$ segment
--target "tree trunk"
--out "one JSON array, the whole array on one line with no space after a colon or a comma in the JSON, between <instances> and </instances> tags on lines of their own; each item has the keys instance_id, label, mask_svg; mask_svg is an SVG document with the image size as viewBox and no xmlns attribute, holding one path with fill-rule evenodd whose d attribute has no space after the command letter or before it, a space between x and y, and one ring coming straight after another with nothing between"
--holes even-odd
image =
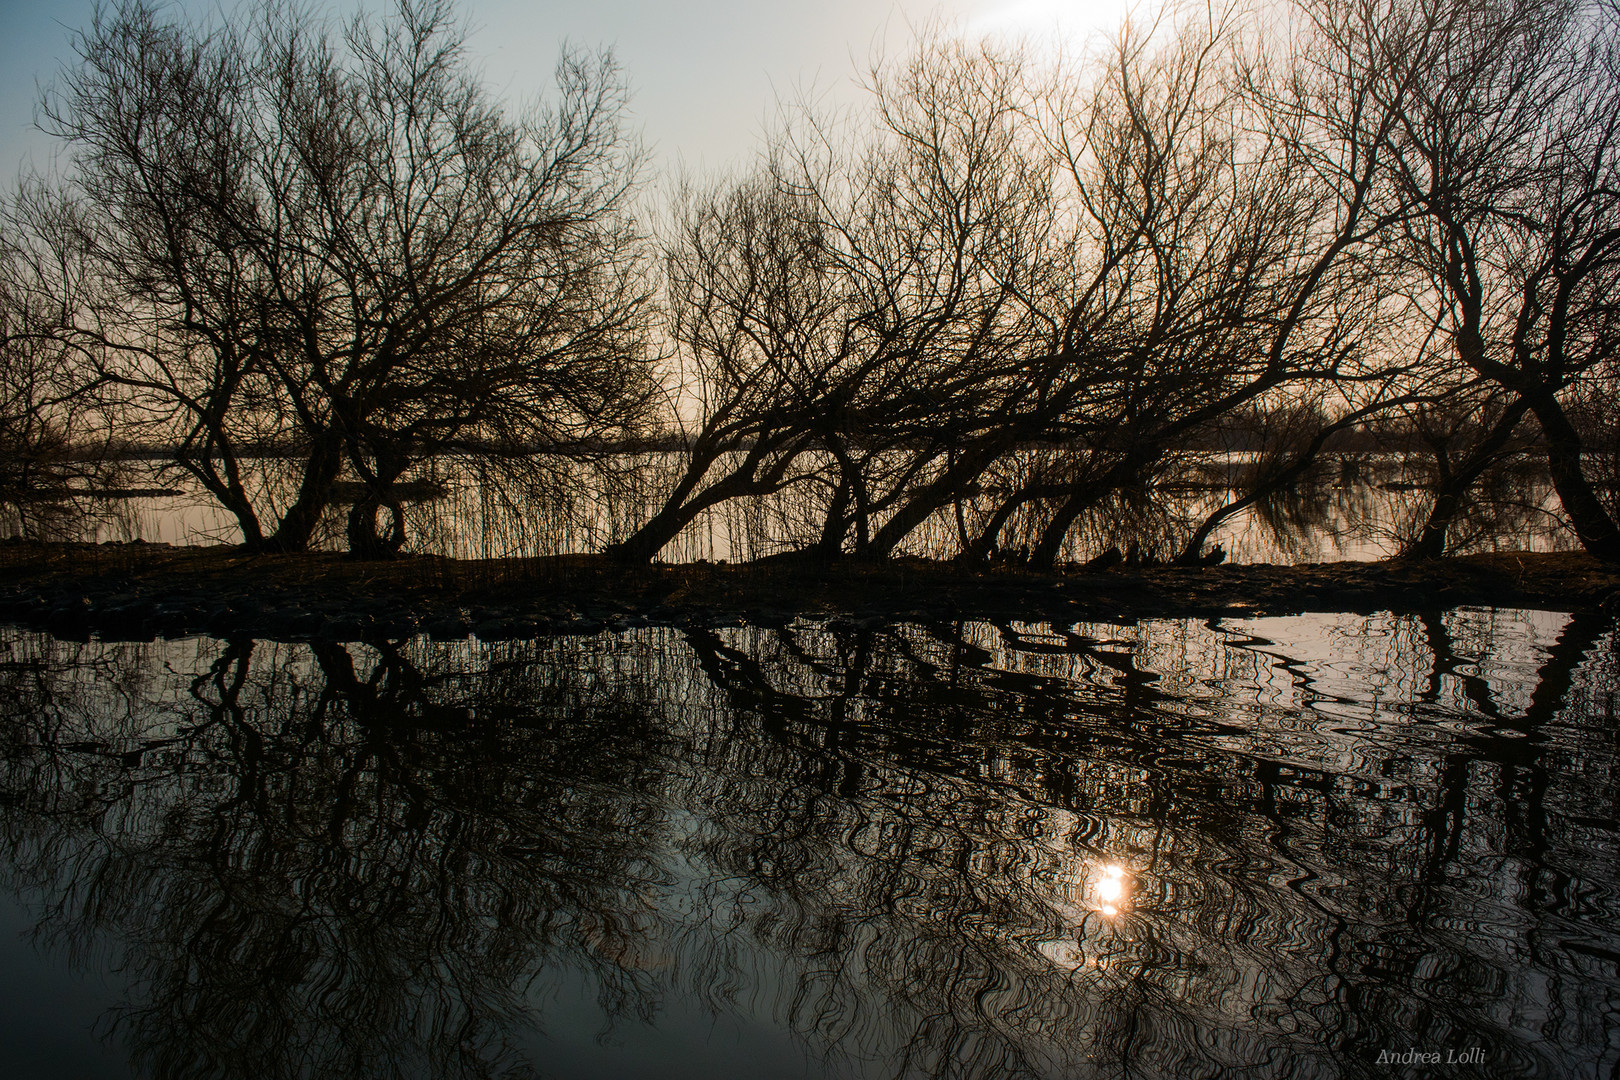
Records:
<instances>
[{"instance_id":1,"label":"tree trunk","mask_svg":"<svg viewBox=\"0 0 1620 1080\"><path fill-rule=\"evenodd\" d=\"M1124 484L1142 465L1138 454L1128 454L1126 458L1104 472L1102 476L1077 487L1070 496L1059 508L1030 555L1030 566L1036 570L1049 571L1055 567L1057 556L1070 529L1082 513L1096 504L1106 494Z\"/></svg>"},{"instance_id":2,"label":"tree trunk","mask_svg":"<svg viewBox=\"0 0 1620 1080\"><path fill-rule=\"evenodd\" d=\"M644 563L650 561L665 546L695 517L697 513L683 513L688 498L723 451L716 445L704 445L700 442L692 451L692 457L680 479L658 512L625 540L608 546L603 553L610 558L625 563Z\"/></svg>"},{"instance_id":3,"label":"tree trunk","mask_svg":"<svg viewBox=\"0 0 1620 1080\"><path fill-rule=\"evenodd\" d=\"M402 506L397 498L381 499L369 492L349 512L346 529L349 557L362 560L387 560L396 558L406 539ZM390 525L387 536L380 533L378 527L378 512L386 507L390 515Z\"/></svg>"},{"instance_id":4,"label":"tree trunk","mask_svg":"<svg viewBox=\"0 0 1620 1080\"><path fill-rule=\"evenodd\" d=\"M264 540L261 522L241 482L233 450L216 434L202 450L194 452L189 449L189 441L176 456L176 464L193 477L235 518L243 536L242 548L248 551L261 550ZM214 464L216 454L225 466L225 475L221 476Z\"/></svg>"},{"instance_id":5,"label":"tree trunk","mask_svg":"<svg viewBox=\"0 0 1620 1080\"><path fill-rule=\"evenodd\" d=\"M844 539L848 532L851 521L848 510L852 499L852 485L848 472L841 469L839 482L827 510L820 537L810 550L818 556L830 559L834 558L841 553Z\"/></svg>"},{"instance_id":6,"label":"tree trunk","mask_svg":"<svg viewBox=\"0 0 1620 1080\"><path fill-rule=\"evenodd\" d=\"M1582 444L1578 434L1551 393L1541 392L1533 395L1530 405L1540 423L1547 442L1549 471L1563 508L1570 518L1577 536L1585 549L1594 556L1609 562L1620 562L1620 530L1597 496L1582 469Z\"/></svg>"},{"instance_id":7,"label":"tree trunk","mask_svg":"<svg viewBox=\"0 0 1620 1080\"><path fill-rule=\"evenodd\" d=\"M388 560L396 557L407 539L401 501L392 491L393 485L406 470L406 462L390 455L378 457L373 474L367 479L366 490L350 509L346 528L349 557L366 560ZM378 512L386 507L390 515L389 535L383 536L378 529Z\"/></svg>"},{"instance_id":8,"label":"tree trunk","mask_svg":"<svg viewBox=\"0 0 1620 1080\"><path fill-rule=\"evenodd\" d=\"M995 511L977 538L964 546L962 554L966 561L976 564L983 564L989 561L997 549L1000 534L1020 505L1032 500L1022 497L1022 493L1016 492L1007 497Z\"/></svg>"},{"instance_id":9,"label":"tree trunk","mask_svg":"<svg viewBox=\"0 0 1620 1080\"><path fill-rule=\"evenodd\" d=\"M938 510L952 502L969 483L977 479L1012 442L1009 435L981 441L978 447L969 450L947 467L943 473L917 493L880 527L872 537L867 553L878 558L888 557L899 543Z\"/></svg>"},{"instance_id":10,"label":"tree trunk","mask_svg":"<svg viewBox=\"0 0 1620 1080\"><path fill-rule=\"evenodd\" d=\"M1201 562L1203 545L1219 525L1237 513L1269 497L1303 477L1326 446L1331 437L1387 406L1369 406L1346 415L1320 429L1288 464L1269 477L1259 480L1248 494L1213 511L1197 529L1174 561L1177 565L1196 565Z\"/></svg>"},{"instance_id":11,"label":"tree trunk","mask_svg":"<svg viewBox=\"0 0 1620 1080\"><path fill-rule=\"evenodd\" d=\"M1430 514L1419 536L1401 551L1399 558L1418 560L1441 558L1447 550L1449 531L1464 508L1467 495L1477 481L1496 459L1529 407L1529 401L1521 396L1510 404L1485 438L1457 467L1442 476Z\"/></svg>"},{"instance_id":12,"label":"tree trunk","mask_svg":"<svg viewBox=\"0 0 1620 1080\"><path fill-rule=\"evenodd\" d=\"M297 497L281 520L275 532L263 541L260 550L272 553L291 553L307 551L316 527L330 500L331 490L341 466L341 454L337 440L324 438L315 445L307 461Z\"/></svg>"}]
</instances>

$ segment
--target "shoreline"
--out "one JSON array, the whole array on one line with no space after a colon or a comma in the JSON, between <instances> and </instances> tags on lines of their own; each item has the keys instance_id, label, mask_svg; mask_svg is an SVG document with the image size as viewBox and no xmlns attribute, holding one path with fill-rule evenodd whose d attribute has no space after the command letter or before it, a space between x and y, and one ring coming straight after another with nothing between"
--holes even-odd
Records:
<instances>
[{"instance_id":1,"label":"shoreline","mask_svg":"<svg viewBox=\"0 0 1620 1080\"><path fill-rule=\"evenodd\" d=\"M415 555L387 562L359 562L337 554L245 555L230 547L174 547L152 544L45 544L0 542L0 623L50 633L63 640L139 641L195 635L299 641L354 641L409 638L502 640L650 626L785 626L801 617L855 625L970 620L1131 622L1155 617L1239 617L1323 612L1430 611L1477 605L1620 615L1620 569L1581 553L1491 553L1424 562L1339 562L1295 566L1129 567L1044 574L1008 568L985 571L911 558L874 562L846 559L830 563L772 559L753 563L623 566L596 555L474 561Z\"/></svg>"}]
</instances>

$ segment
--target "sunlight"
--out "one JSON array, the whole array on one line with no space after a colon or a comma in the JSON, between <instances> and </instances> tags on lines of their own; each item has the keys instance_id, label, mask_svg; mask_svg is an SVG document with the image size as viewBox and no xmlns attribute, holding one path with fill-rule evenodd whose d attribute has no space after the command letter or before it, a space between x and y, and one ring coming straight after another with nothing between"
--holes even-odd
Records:
<instances>
[{"instance_id":1,"label":"sunlight","mask_svg":"<svg viewBox=\"0 0 1620 1080\"><path fill-rule=\"evenodd\" d=\"M1093 882L1093 890L1098 901L1097 910L1106 917L1112 918L1119 914L1127 905L1129 894L1129 879L1125 869L1117 865L1110 864L1099 867Z\"/></svg>"},{"instance_id":2,"label":"sunlight","mask_svg":"<svg viewBox=\"0 0 1620 1080\"><path fill-rule=\"evenodd\" d=\"M1053 48L1069 54L1082 52L1099 37L1110 38L1127 17L1138 18L1146 16L1158 6L1154 3L1123 0L994 0L980 6L964 25L968 37L1025 39L1038 49Z\"/></svg>"}]
</instances>

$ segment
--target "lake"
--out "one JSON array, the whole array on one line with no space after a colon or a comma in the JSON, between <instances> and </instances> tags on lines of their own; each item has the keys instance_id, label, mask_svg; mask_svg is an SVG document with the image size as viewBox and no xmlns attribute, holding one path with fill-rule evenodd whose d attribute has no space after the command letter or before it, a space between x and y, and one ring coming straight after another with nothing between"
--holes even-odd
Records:
<instances>
[{"instance_id":1,"label":"lake","mask_svg":"<svg viewBox=\"0 0 1620 1080\"><path fill-rule=\"evenodd\" d=\"M10 1077L880 1077L1334 1077L1427 1075L1386 1055L1439 1054L1437 1075L1607 1077L1620 1068L1620 635L1612 618L1535 611L1462 609L1425 613L1061 624L796 622L785 629L664 627L508 642L285 643L200 637L141 643L74 643L0 629L0 1052Z\"/></svg>"},{"instance_id":2,"label":"lake","mask_svg":"<svg viewBox=\"0 0 1620 1080\"><path fill-rule=\"evenodd\" d=\"M420 481L439 497L405 499L406 550L471 560L595 552L628 535L655 513L684 459L675 453L607 454L595 460L547 459L531 474L492 474L482 465L443 458L425 463ZM1385 559L1420 531L1429 510L1428 474L1415 456L1355 453L1334 456L1333 481L1304 484L1224 522L1208 539L1236 563L1277 563ZM123 480L132 490L171 492L112 499L88 498L53 515L49 505L0 505L0 537L24 535L36 538L191 545L241 542L236 521L188 479L156 461L123 462ZM1250 463L1253 454L1182 453L1159 487L1122 494L1076 522L1061 558L1083 561L1113 546L1174 553L1207 515L1239 493L1224 486ZM768 496L730 499L704 512L660 554L669 562L751 560L809 546L819 537L820 517L803 487ZM1452 540L1459 550L1566 550L1578 547L1564 520L1556 494L1545 477L1532 468L1508 475L1457 523ZM904 542L898 553L949 560L962 549L955 509L939 511ZM255 489L260 509L271 513L292 501L295 473L285 459L251 459L264 483ZM348 503L338 500L329 508L314 538L317 549L342 550ZM1002 537L1008 549L1019 546L1021 525L1038 526L1016 515ZM971 520L989 508L969 500Z\"/></svg>"}]
</instances>

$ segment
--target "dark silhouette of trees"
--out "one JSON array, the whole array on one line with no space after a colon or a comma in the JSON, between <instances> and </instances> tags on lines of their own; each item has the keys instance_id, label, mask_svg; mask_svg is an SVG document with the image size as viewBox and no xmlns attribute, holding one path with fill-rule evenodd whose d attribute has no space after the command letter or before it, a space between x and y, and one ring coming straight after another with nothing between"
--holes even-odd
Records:
<instances>
[{"instance_id":1,"label":"dark silhouette of trees","mask_svg":"<svg viewBox=\"0 0 1620 1080\"><path fill-rule=\"evenodd\" d=\"M16 201L11 224L67 256L28 284L55 297L66 316L61 336L104 385L121 391L136 422L176 448L174 463L234 515L251 550L305 549L344 469L364 487L347 527L356 554L387 555L405 541L395 482L434 454L516 455L621 434L642 420L653 386L643 362L647 293L637 235L625 210L637 160L619 120L625 98L610 58L565 54L558 68L559 102L511 116L470 77L448 3L406 0L381 24L360 16L338 34L295 7L276 4L253 18L211 28L177 21L139 0L102 11L76 41L80 61L44 99L42 126L65 141L71 155L60 185Z\"/></svg>"},{"instance_id":2,"label":"dark silhouette of trees","mask_svg":"<svg viewBox=\"0 0 1620 1080\"><path fill-rule=\"evenodd\" d=\"M1017 56L932 40L907 64L874 72L871 134L840 139L829 124L806 118L773 143L768 173L692 206L669 257L674 338L697 372L705 409L684 477L649 523L614 551L633 560L650 557L707 507L732 496L772 494L792 485L821 492L814 551L889 556L940 515L953 516L962 551L980 560L998 549L1014 519L1022 519L1029 561L1051 567L1081 516L1153 474L1169 452L1224 415L1309 382L1388 384L1387 364L1363 342L1384 293L1358 256L1390 212L1373 204L1377 152L1395 117L1390 103L1346 119L1329 112L1346 88L1324 83L1243 88L1234 85L1235 22L1218 18L1170 32L1125 35L1100 69L1041 76Z\"/></svg>"},{"instance_id":3,"label":"dark silhouette of trees","mask_svg":"<svg viewBox=\"0 0 1620 1080\"><path fill-rule=\"evenodd\" d=\"M1348 90L1312 81L1271 91L1263 75L1237 62L1243 27L1228 17L1215 14L1179 27L1166 43L1123 36L1110 68L1082 111L1060 97L1048 124L1049 137L1072 187L1075 214L1088 227L1074 246L1092 251L1098 271L1051 315L1063 377L1078 388L1052 430L1078 448L1083 469L1014 494L1013 498L1048 497L1051 512L1031 535L1030 559L1043 568L1055 563L1075 522L1110 493L1134 481L1211 421L1316 382L1348 383L1386 378L1362 340L1380 296L1354 257L1383 220L1371 198L1374 183L1369 149L1387 116L1373 111L1346 124L1325 110ZM1259 86L1243 86L1237 74L1248 74Z\"/></svg>"},{"instance_id":4,"label":"dark silhouette of trees","mask_svg":"<svg viewBox=\"0 0 1620 1080\"><path fill-rule=\"evenodd\" d=\"M174 448L173 465L228 510L251 550L297 550L333 540L332 506L349 503L343 535L353 554L385 558L408 543L401 498L456 469L519 501L550 490L561 507L571 462L591 454L635 490L642 520L608 524L610 556L645 562L725 506L769 526L766 547L804 557L932 555L1050 567L1115 547L1196 564L1235 521L1261 518L1322 479L1324 455L1352 432L1399 416L1432 490L1403 554L1427 558L1477 541L1481 486L1544 466L1579 543L1620 559L1612 397L1620 259L1620 22L1608 0L1301 0L1283 24L1237 8L1168 9L1155 22L1127 25L1109 49L1047 64L1020 50L926 33L910 55L868 71L869 108L835 118L790 108L750 175L682 189L656 259L629 214L637 157L621 123L624 95L609 59L565 54L554 107L509 115L469 77L447 0L406 0L389 19L332 27L285 5L212 28L171 20L140 0L103 11L78 40L80 61L45 98L41 121L70 151L59 183L29 181L5 209L6 280L8 373L46 356L68 372L48 394L51 415L113 418L124 437ZM1222 451L1238 484L1210 505L1175 498ZM14 373L6 392L21 402L41 384Z\"/></svg>"},{"instance_id":5,"label":"dark silhouette of trees","mask_svg":"<svg viewBox=\"0 0 1620 1080\"><path fill-rule=\"evenodd\" d=\"M19 284L19 270L32 254L11 244L9 235L0 236L0 316L0 505L15 517L21 535L50 536L55 525L72 523L84 509L80 502L90 490L116 483L119 467L109 454L115 448L110 414L95 407L85 382L87 373L63 350L53 331L59 324L52 310Z\"/></svg>"},{"instance_id":6,"label":"dark silhouette of trees","mask_svg":"<svg viewBox=\"0 0 1620 1080\"><path fill-rule=\"evenodd\" d=\"M1520 432L1529 407L1527 399L1509 394L1497 387L1487 386L1415 408L1410 414L1411 427L1431 454L1434 470L1432 502L1420 531L1401 547L1400 556L1415 559L1437 558L1451 551L1459 538L1454 534L1477 501L1473 493L1486 473L1508 461L1521 460L1530 448Z\"/></svg>"},{"instance_id":7,"label":"dark silhouette of trees","mask_svg":"<svg viewBox=\"0 0 1620 1080\"><path fill-rule=\"evenodd\" d=\"M1396 197L1408 208L1403 230L1388 244L1420 273L1440 305L1438 320L1460 366L1496 383L1512 395L1501 437L1510 435L1517 411L1534 415L1558 497L1582 546L1607 559L1620 559L1620 530L1585 475L1583 436L1570 416L1570 405L1592 399L1591 380L1605 370L1617 348L1615 292L1620 280L1620 23L1610 5L1506 2L1400 5L1402 48L1377 70L1382 81L1408 88L1398 127L1387 134L1383 156ZM1382 6L1349 6L1359 31L1386 15Z\"/></svg>"},{"instance_id":8,"label":"dark silhouette of trees","mask_svg":"<svg viewBox=\"0 0 1620 1080\"><path fill-rule=\"evenodd\" d=\"M1257 438L1271 409L1296 419L1331 404L1257 459L1248 486L1190 528L1178 557L1192 563L1218 526L1307 480L1334 436L1402 408L1423 433L1437 464L1428 520L1406 554L1441 554L1482 478L1508 458L1540 449L1577 536L1595 554L1616 555L1613 519L1582 465L1604 434L1601 376L1612 368L1617 254L1614 13L1594 5L1338 3L1306 4L1292 36L1264 35L1228 12L1123 35L1107 63L1036 78L1018 57L929 42L909 65L873 74L875 149L850 150L812 121L778 141L756 195L781 201L804 244L769 242L714 278L734 286L722 324L767 357L794 355L805 370L773 385L769 439L738 435L755 453L694 502L687 487L620 553L644 559L714 500L799 486L822 493L817 551L889 556L931 521L951 517L959 552L979 561L1011 548L1037 567L1053 566L1083 521L1175 474L1174 454L1243 419ZM739 363L728 385L757 389L776 360ZM741 399L732 393L713 416L740 433ZM792 251L798 264L776 258L765 290L759 260ZM1467 415L1465 428L1444 435L1435 419ZM791 306L822 321L810 336ZM697 310L689 289L674 299L676 310ZM678 335L686 350L716 349ZM696 304L712 314L715 291Z\"/></svg>"},{"instance_id":9,"label":"dark silhouette of trees","mask_svg":"<svg viewBox=\"0 0 1620 1080\"><path fill-rule=\"evenodd\" d=\"M701 409L682 478L655 517L613 551L628 559L648 559L707 507L736 495L764 495L798 484L816 511L807 546L821 553L887 554L904 534L893 521L914 517L916 500L942 491L946 502L974 472L962 462L987 462L1014 442L1036 385L1025 369L1036 327L1029 298L1050 227L1044 171L1017 125L1020 71L1011 60L936 39L908 66L872 74L876 116L870 132L803 117L772 146L770 165L758 176L689 203L667 258L672 336L689 366L691 390Z\"/></svg>"}]
</instances>

